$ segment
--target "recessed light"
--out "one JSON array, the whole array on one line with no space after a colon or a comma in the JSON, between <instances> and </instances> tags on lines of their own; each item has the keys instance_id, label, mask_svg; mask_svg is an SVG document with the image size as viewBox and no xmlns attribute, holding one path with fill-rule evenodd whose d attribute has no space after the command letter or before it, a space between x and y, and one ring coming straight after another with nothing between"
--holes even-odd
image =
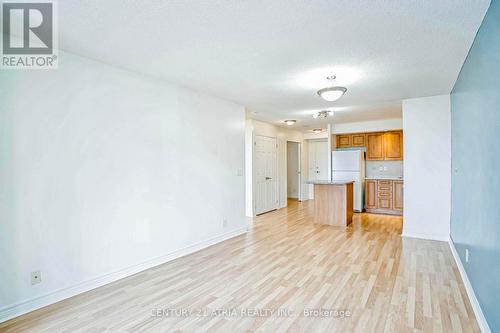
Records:
<instances>
[{"instance_id":1,"label":"recessed light","mask_svg":"<svg viewBox=\"0 0 500 333\"><path fill-rule=\"evenodd\" d=\"M290 126L295 124L296 122L296 120L285 120L284 123Z\"/></svg>"}]
</instances>

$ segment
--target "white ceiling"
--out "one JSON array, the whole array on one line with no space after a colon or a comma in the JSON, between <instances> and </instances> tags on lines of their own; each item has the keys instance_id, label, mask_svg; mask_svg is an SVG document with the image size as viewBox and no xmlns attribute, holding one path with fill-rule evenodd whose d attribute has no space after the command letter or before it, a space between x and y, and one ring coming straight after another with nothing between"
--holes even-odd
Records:
<instances>
[{"instance_id":1,"label":"white ceiling","mask_svg":"<svg viewBox=\"0 0 500 333\"><path fill-rule=\"evenodd\" d=\"M169 0L105 0L65 0L59 2L59 44L62 49L110 64L153 76L230 100L246 106L252 111L254 118L278 123L287 118L298 119L297 128L315 128L322 123L310 117L312 110L335 109L335 121L342 122L401 117L401 99L448 93L452 87L489 4L490 0L401 0L397 1L351 0ZM321 101L315 91L328 85L325 76L336 73L339 82L348 88L347 94L336 103Z\"/></svg>"}]
</instances>

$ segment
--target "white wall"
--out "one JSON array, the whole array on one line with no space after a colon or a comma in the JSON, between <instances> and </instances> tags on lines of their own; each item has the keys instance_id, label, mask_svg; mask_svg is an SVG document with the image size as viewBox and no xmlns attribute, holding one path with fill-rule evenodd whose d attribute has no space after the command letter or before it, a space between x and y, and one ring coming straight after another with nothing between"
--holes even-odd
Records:
<instances>
[{"instance_id":1,"label":"white wall","mask_svg":"<svg viewBox=\"0 0 500 333\"><path fill-rule=\"evenodd\" d=\"M448 241L450 229L451 168L451 129L450 98L449 94L437 96L405 100L403 105L404 161L404 214L403 235L407 236Z\"/></svg>"},{"instance_id":2,"label":"white wall","mask_svg":"<svg viewBox=\"0 0 500 333\"><path fill-rule=\"evenodd\" d=\"M59 69L46 71L3 71L0 75L0 250L0 320L95 287L243 232L247 230L244 209L244 139L245 121L244 108L238 105L65 53L60 51ZM42 282L34 287L30 283L30 271L42 270ZM227 218L227 227L223 226L222 220Z\"/></svg>"},{"instance_id":3,"label":"white wall","mask_svg":"<svg viewBox=\"0 0 500 333\"><path fill-rule=\"evenodd\" d=\"M307 145L303 139L303 134L298 131L281 127L268 123L247 118L246 123L245 161L246 168L245 172L246 194L246 215L250 217L254 215L253 171L252 167L253 155L253 138L257 135L272 137L277 138L278 147L277 154L278 175L279 199L279 208L286 207L287 203L287 180L286 145L287 141L301 142L302 152L302 170L307 167L307 157L304 161L304 151L307 151ZM302 191L303 198L307 198L307 187L303 178Z\"/></svg>"},{"instance_id":4,"label":"white wall","mask_svg":"<svg viewBox=\"0 0 500 333\"><path fill-rule=\"evenodd\" d=\"M329 131L327 130L324 131L320 133L316 133L309 131L304 132L303 134L303 138L304 140L309 139L327 139Z\"/></svg>"},{"instance_id":5,"label":"white wall","mask_svg":"<svg viewBox=\"0 0 500 333\"><path fill-rule=\"evenodd\" d=\"M333 123L331 126L331 133L334 134L350 133L363 132L382 131L400 129L404 126L401 118L397 118L395 119L388 119L368 121L361 122L345 123Z\"/></svg>"}]
</instances>

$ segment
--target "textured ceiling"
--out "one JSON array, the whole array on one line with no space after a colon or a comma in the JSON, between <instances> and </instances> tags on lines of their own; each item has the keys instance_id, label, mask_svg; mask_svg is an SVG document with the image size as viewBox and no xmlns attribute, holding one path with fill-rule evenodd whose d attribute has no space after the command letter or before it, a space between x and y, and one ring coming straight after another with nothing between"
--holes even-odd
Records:
<instances>
[{"instance_id":1,"label":"textured ceiling","mask_svg":"<svg viewBox=\"0 0 500 333\"><path fill-rule=\"evenodd\" d=\"M449 93L489 4L489 0L401 0L397 1L345 0L251 0L247 1L205 0L174 1L158 0L85 0L59 0L59 45L64 50L120 67L146 74L233 101L248 107L256 119L278 122L288 118L298 119L297 127L308 128L320 124L310 116L312 110L331 108L338 110L334 118L340 122L400 117L400 100L406 98ZM328 85L325 76L336 73L339 82L348 88L346 95L336 103L323 102L316 94L316 90Z\"/></svg>"}]
</instances>

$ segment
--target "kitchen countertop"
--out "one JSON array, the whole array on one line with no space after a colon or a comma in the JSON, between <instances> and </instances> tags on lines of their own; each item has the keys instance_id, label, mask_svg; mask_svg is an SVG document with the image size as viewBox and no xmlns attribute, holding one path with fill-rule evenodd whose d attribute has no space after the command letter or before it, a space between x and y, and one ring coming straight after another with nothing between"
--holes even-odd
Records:
<instances>
[{"instance_id":1,"label":"kitchen countertop","mask_svg":"<svg viewBox=\"0 0 500 333\"><path fill-rule=\"evenodd\" d=\"M402 177L397 177L383 176L381 177L365 177L366 180L404 180L404 178Z\"/></svg>"},{"instance_id":2,"label":"kitchen countertop","mask_svg":"<svg viewBox=\"0 0 500 333\"><path fill-rule=\"evenodd\" d=\"M309 181L305 182L308 184L325 185L345 185L354 183L354 181L338 181L320 180L311 180L313 181Z\"/></svg>"}]
</instances>

